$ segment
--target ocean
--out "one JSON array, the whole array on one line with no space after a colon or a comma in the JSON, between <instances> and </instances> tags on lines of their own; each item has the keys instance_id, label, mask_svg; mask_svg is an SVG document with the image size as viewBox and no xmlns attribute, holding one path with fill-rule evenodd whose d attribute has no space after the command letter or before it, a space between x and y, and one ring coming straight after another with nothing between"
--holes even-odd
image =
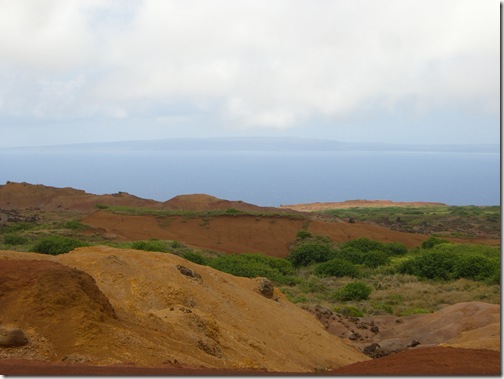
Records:
<instances>
[{"instance_id":1,"label":"ocean","mask_svg":"<svg viewBox=\"0 0 504 379\"><path fill-rule=\"evenodd\" d=\"M112 193L123 191L140 197L164 201L181 194L203 193L229 200L239 200L263 206L276 206L287 204L364 199L377 200L442 202L451 205L500 205L500 153L345 151L176 151L116 151L112 152L96 151L56 152L0 151L0 183L11 181L62 187L72 187L96 194Z\"/></svg>"}]
</instances>

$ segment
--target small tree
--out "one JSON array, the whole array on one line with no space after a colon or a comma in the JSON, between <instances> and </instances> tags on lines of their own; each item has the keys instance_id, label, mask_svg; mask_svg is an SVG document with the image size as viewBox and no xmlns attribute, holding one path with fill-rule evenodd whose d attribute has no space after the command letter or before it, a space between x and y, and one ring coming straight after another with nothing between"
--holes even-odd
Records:
<instances>
[{"instance_id":1,"label":"small tree","mask_svg":"<svg viewBox=\"0 0 504 379\"><path fill-rule=\"evenodd\" d=\"M455 276L469 279L478 280L488 280L494 277L500 269L498 263L497 265L489 258L477 255L470 255L468 256L460 256L455 264L454 270L455 272Z\"/></svg>"},{"instance_id":2,"label":"small tree","mask_svg":"<svg viewBox=\"0 0 504 379\"><path fill-rule=\"evenodd\" d=\"M335 258L316 266L315 273L320 276L324 276L345 277L345 276L352 277L357 277L359 273L358 267L346 260Z\"/></svg>"},{"instance_id":3,"label":"small tree","mask_svg":"<svg viewBox=\"0 0 504 379\"><path fill-rule=\"evenodd\" d=\"M443 239L432 236L430 236L427 240L423 241L421 245L421 248L426 249L430 249L437 245L444 243L447 243L448 241Z\"/></svg>"},{"instance_id":4,"label":"small tree","mask_svg":"<svg viewBox=\"0 0 504 379\"><path fill-rule=\"evenodd\" d=\"M390 258L385 252L381 251L372 251L370 252L365 254L362 261L362 264L367 267L371 268L375 268L384 265L388 264L390 262Z\"/></svg>"},{"instance_id":5,"label":"small tree","mask_svg":"<svg viewBox=\"0 0 504 379\"><path fill-rule=\"evenodd\" d=\"M378 241L373 240L366 238L360 238L349 241L342 244L342 247L351 247L359 251L364 253L372 251L382 251L386 250L384 244Z\"/></svg>"},{"instance_id":6,"label":"small tree","mask_svg":"<svg viewBox=\"0 0 504 379\"><path fill-rule=\"evenodd\" d=\"M295 267L303 266L307 266L314 263L323 262L327 261L335 257L335 252L329 244L318 242L306 242L296 247L292 250L290 254L287 258Z\"/></svg>"},{"instance_id":7,"label":"small tree","mask_svg":"<svg viewBox=\"0 0 504 379\"><path fill-rule=\"evenodd\" d=\"M337 256L338 258L346 260L354 264L361 264L363 260L363 253L359 250L353 247L349 246L344 246L339 250L337 252Z\"/></svg>"},{"instance_id":8,"label":"small tree","mask_svg":"<svg viewBox=\"0 0 504 379\"><path fill-rule=\"evenodd\" d=\"M389 255L403 255L407 253L408 251L407 247L403 244L398 242L390 242L392 243L388 243L384 244L386 251Z\"/></svg>"},{"instance_id":9,"label":"small tree","mask_svg":"<svg viewBox=\"0 0 504 379\"><path fill-rule=\"evenodd\" d=\"M362 282L351 282L335 291L334 296L337 300L342 301L351 301L351 300L355 301L364 300L368 299L373 289L368 285Z\"/></svg>"}]
</instances>

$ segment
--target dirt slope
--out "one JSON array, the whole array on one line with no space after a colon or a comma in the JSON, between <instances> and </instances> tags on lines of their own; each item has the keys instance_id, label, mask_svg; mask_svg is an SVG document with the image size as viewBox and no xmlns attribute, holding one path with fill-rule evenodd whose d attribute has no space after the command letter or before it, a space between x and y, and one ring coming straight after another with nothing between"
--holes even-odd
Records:
<instances>
[{"instance_id":1,"label":"dirt slope","mask_svg":"<svg viewBox=\"0 0 504 379\"><path fill-rule=\"evenodd\" d=\"M21 183L9 182L4 185L0 185L0 208L5 209L38 209L47 211L62 210L86 211L95 210L97 204L102 204L112 206L153 207L161 203L152 200L143 199L124 192L119 192L115 194L97 195L91 194L81 190L70 188L59 188L42 185L35 185L27 183Z\"/></svg>"},{"instance_id":2,"label":"dirt slope","mask_svg":"<svg viewBox=\"0 0 504 379\"><path fill-rule=\"evenodd\" d=\"M350 375L368 376L385 375L403 376L422 375L456 375L460 376L475 375L501 375L501 358L499 353L495 351L439 347L430 347L409 350L378 359L356 363L333 370L321 373L329 376ZM236 376L249 375L260 376L273 374L262 371L227 370L221 369L156 367L112 366L103 367L60 363L48 363L39 361L21 360L0 360L0 372L10 375L142 375L196 375L200 376L209 375L231 375Z\"/></svg>"},{"instance_id":3,"label":"dirt slope","mask_svg":"<svg viewBox=\"0 0 504 379\"><path fill-rule=\"evenodd\" d=\"M501 361L500 353L494 351L469 349L459 349L448 347L431 347L425 348L412 349L370 361L362 362L350 365L328 372L329 375L367 375L374 376L379 375L402 376L423 375L427 376L438 375L457 375L461 376L474 375L490 375L494 376L501 375Z\"/></svg>"},{"instance_id":4,"label":"dirt slope","mask_svg":"<svg viewBox=\"0 0 504 379\"><path fill-rule=\"evenodd\" d=\"M333 222L292 217L236 215L210 217L156 216L134 216L115 214L104 211L98 211L86 217L83 222L91 227L102 229L104 233L125 240L135 240L153 238L172 240L176 240L191 246L217 250L229 253L243 253L258 252L277 257L284 257L288 255L289 244L296 240L296 234L308 225L307 230L314 234L327 236L336 242L342 242L361 237L365 237L385 242L401 242L410 248L420 245L423 240L427 239L426 235L397 232L377 225L358 223Z\"/></svg>"},{"instance_id":5,"label":"dirt slope","mask_svg":"<svg viewBox=\"0 0 504 379\"><path fill-rule=\"evenodd\" d=\"M2 325L19 327L26 331L32 343L22 348L0 348L0 358L29 358L72 361L103 365L131 363L141 366L183 365L193 367L248 369L266 369L270 371L309 372L324 368L335 368L369 358L339 338L327 332L321 323L308 313L291 303L277 290L274 295L278 300L264 297L259 293L257 280L235 277L204 266L199 266L174 255L158 253L149 253L105 247L80 248L70 253L53 257L39 254L1 251L2 289L8 295L3 297ZM195 271L198 275L190 276L183 274L177 265ZM67 339L67 330L73 330ZM18 303L12 299L24 299Z\"/></svg>"},{"instance_id":6,"label":"dirt slope","mask_svg":"<svg viewBox=\"0 0 504 379\"><path fill-rule=\"evenodd\" d=\"M420 314L403 317L398 317L389 315L357 318L342 318L320 317L327 326L327 330L335 335L348 339L353 330L358 334L359 338L351 343L361 350L373 343L379 344L382 350L388 353L400 351L411 345L413 341L418 341L420 347L431 346L448 346L475 349L486 349L500 351L500 305L481 302L466 302L447 306L436 312L428 314ZM378 333L371 332L370 327L371 323L380 329Z\"/></svg>"},{"instance_id":7,"label":"dirt slope","mask_svg":"<svg viewBox=\"0 0 504 379\"><path fill-rule=\"evenodd\" d=\"M161 204L158 208L168 210L204 211L224 210L233 209L245 212L257 212L262 213L266 212L285 213L298 213L288 209L283 209L271 207L263 207L241 201L240 200L236 201L224 200L210 195L202 194L189 194L187 195L179 195Z\"/></svg>"},{"instance_id":8,"label":"dirt slope","mask_svg":"<svg viewBox=\"0 0 504 379\"><path fill-rule=\"evenodd\" d=\"M231 208L245 212L257 212L294 213L298 213L292 210L258 206L241 201L232 201L220 199L213 196L202 194L179 195L165 202L160 202L153 200L145 199L123 192L119 192L114 194L96 195L78 189L68 188L60 188L36 184L9 182L4 185L0 185L0 209L38 209L48 211L60 210L89 211L95 210L97 204L112 206L120 206L170 210L203 211L226 210Z\"/></svg>"}]
</instances>

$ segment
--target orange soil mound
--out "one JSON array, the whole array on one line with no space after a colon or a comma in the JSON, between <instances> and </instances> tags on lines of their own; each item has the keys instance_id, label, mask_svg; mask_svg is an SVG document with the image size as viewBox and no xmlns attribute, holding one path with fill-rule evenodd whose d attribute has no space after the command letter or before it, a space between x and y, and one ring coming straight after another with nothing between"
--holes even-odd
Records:
<instances>
[{"instance_id":1,"label":"orange soil mound","mask_svg":"<svg viewBox=\"0 0 504 379\"><path fill-rule=\"evenodd\" d=\"M329 375L501 375L501 366L500 353L496 351L468 349L460 349L449 347L430 347L428 348L416 348L370 361L362 362L353 364L331 371Z\"/></svg>"},{"instance_id":2,"label":"orange soil mound","mask_svg":"<svg viewBox=\"0 0 504 379\"><path fill-rule=\"evenodd\" d=\"M0 265L0 294L1 324L6 325L22 326L29 336L36 348L31 351L24 348L20 349L23 356L27 355L33 357L51 359L72 353L75 345L86 339L85 349L91 348L98 352L106 341L106 336L102 335L100 325L105 325L114 321L117 317L107 298L100 292L93 278L84 272L54 262L39 260L28 261L24 260L3 260ZM6 358L2 353L7 353L0 349L0 357ZM92 339L86 338L90 334L94 335Z\"/></svg>"},{"instance_id":3,"label":"orange soil mound","mask_svg":"<svg viewBox=\"0 0 504 379\"><path fill-rule=\"evenodd\" d=\"M0 348L1 358L24 358L85 363L91 365L129 364L152 367L181 365L187 367L243 369L265 369L269 371L296 372L310 372L322 368L335 368L369 358L339 338L327 332L321 323L311 315L290 302L276 289L274 295L278 300L264 297L259 293L257 280L236 277L185 260L175 255L100 247L89 247L75 250L68 254L53 256L30 253L0 251L0 266L8 279L2 288L7 294L2 297L2 322L26 331L31 342L26 346L19 348ZM179 264L199 274L191 277L180 272ZM106 298L113 309L106 305ZM19 304L12 299L20 299Z\"/></svg>"},{"instance_id":4,"label":"orange soil mound","mask_svg":"<svg viewBox=\"0 0 504 379\"><path fill-rule=\"evenodd\" d=\"M160 203L153 200L142 199L124 192L120 192L116 194L98 195L91 194L84 191L71 188L59 188L41 185L34 185L26 183L18 183L10 182L5 185L0 185L0 208L7 209L30 209L34 208L48 211L53 210L72 210L87 211L96 209L96 204L102 204L112 206L153 207Z\"/></svg>"},{"instance_id":5,"label":"orange soil mound","mask_svg":"<svg viewBox=\"0 0 504 379\"><path fill-rule=\"evenodd\" d=\"M330 209L359 208L386 207L419 207L446 206L446 204L438 202L396 202L388 200L349 200L342 202L319 202L303 204L280 205L280 208L285 208L299 211L310 212Z\"/></svg>"},{"instance_id":6,"label":"orange soil mound","mask_svg":"<svg viewBox=\"0 0 504 379\"><path fill-rule=\"evenodd\" d=\"M204 194L192 194L190 195L179 195L161 204L159 208L169 210L205 211L221 210L234 209L245 212L259 212L294 213L290 210L286 210L270 207L263 207L251 204L241 201L232 201L220 199L216 197Z\"/></svg>"},{"instance_id":7,"label":"orange soil mound","mask_svg":"<svg viewBox=\"0 0 504 379\"><path fill-rule=\"evenodd\" d=\"M400 242L411 248L420 245L427 237L426 235L406 233L395 231L376 225L360 223L331 222L320 220L309 221L303 218L270 216L230 215L209 217L155 216L130 216L101 211L88 215L82 222L92 227L102 229L104 233L125 240L135 240L153 238L172 240L176 240L195 247L218 250L229 253L244 253L257 252L276 257L286 257L289 252L289 244L296 240L296 234L308 224L307 230L314 234L327 236L336 242L342 242L361 237L365 237L384 242Z\"/></svg>"},{"instance_id":8,"label":"orange soil mound","mask_svg":"<svg viewBox=\"0 0 504 379\"><path fill-rule=\"evenodd\" d=\"M165 202L160 202L148 199L143 199L125 192L120 192L113 194L97 195L88 193L82 190L70 188L59 188L42 185L34 185L27 183L9 182L5 185L0 185L0 208L7 209L37 209L49 211L60 210L88 211L95 210L97 204L112 206L121 206L173 210L202 211L225 210L232 208L245 212L256 212L295 213L295 211L269 207L262 207L240 201L230 201L203 194L183 195L177 196Z\"/></svg>"}]
</instances>

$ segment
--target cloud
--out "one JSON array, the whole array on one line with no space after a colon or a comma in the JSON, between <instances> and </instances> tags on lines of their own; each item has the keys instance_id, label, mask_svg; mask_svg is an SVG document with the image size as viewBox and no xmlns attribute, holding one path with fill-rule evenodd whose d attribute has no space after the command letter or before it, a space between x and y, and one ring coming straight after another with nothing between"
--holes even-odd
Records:
<instances>
[{"instance_id":1,"label":"cloud","mask_svg":"<svg viewBox=\"0 0 504 379\"><path fill-rule=\"evenodd\" d=\"M285 130L321 117L337 120L356 117L375 109L393 114L406 103L412 104L413 113L421 114L449 107L475 113L499 114L499 5L497 1L459 0L426 1L384 0L168 0L164 1L46 0L0 0L0 112L0 116L32 116L38 118L132 117L153 112L155 118L177 117L181 108L208 115L232 128L274 128Z\"/></svg>"}]
</instances>

